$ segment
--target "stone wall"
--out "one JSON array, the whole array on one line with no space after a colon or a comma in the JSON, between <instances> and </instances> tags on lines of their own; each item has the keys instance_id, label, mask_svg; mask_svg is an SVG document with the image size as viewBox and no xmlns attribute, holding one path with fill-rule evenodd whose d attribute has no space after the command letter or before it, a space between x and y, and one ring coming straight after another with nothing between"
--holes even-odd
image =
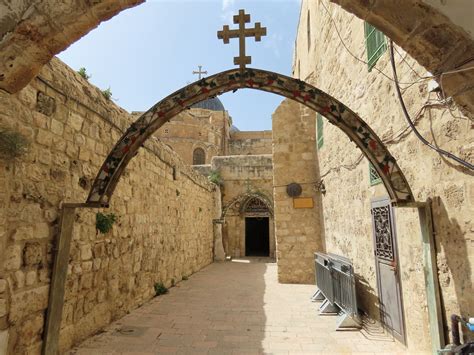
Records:
<instances>
[{"instance_id":1,"label":"stone wall","mask_svg":"<svg viewBox=\"0 0 474 355\"><path fill-rule=\"evenodd\" d=\"M272 166L272 159L271 155L246 155L240 156L214 157L212 161L212 170L218 171L222 179L223 183L221 187L222 195L222 206L226 206L240 196L250 193L255 193L264 195L270 201L272 201L272 177L273 173ZM239 206L235 205L234 208L230 209L225 216L225 223L223 227L223 238L226 255L234 257L241 257L245 256L245 214L241 214L239 210ZM269 216L270 232L270 256L274 258L275 252L275 244L273 216Z\"/></svg>"},{"instance_id":2,"label":"stone wall","mask_svg":"<svg viewBox=\"0 0 474 355\"><path fill-rule=\"evenodd\" d=\"M204 150L205 154L205 164L210 164L212 157L219 155L225 155L228 149L230 122L227 111L216 111L197 108L191 108L174 117L171 121L167 122L155 135L161 141L171 147L189 165L193 165L193 153L196 148L200 148Z\"/></svg>"},{"instance_id":3,"label":"stone wall","mask_svg":"<svg viewBox=\"0 0 474 355\"><path fill-rule=\"evenodd\" d=\"M233 132L231 135L231 139L229 143L229 155L251 155L272 154L272 131L240 131L238 132Z\"/></svg>"},{"instance_id":4,"label":"stone wall","mask_svg":"<svg viewBox=\"0 0 474 355\"><path fill-rule=\"evenodd\" d=\"M0 92L0 126L18 131L31 142L29 153L14 161L0 160L0 346L9 335L8 354L39 354L49 291L55 237L57 233L60 202L85 202L91 182L110 149L133 120L128 113L103 97L99 91L57 59L53 59L33 82L15 95ZM213 261L213 219L221 213L216 208L215 186L204 177L190 168L168 147L152 138L132 161L121 179L108 210L102 212L116 214L117 221L110 232L102 235L95 230L95 210L83 209L77 211L72 243L59 348L65 350L154 296L154 285L160 281L169 287Z\"/></svg>"},{"instance_id":5,"label":"stone wall","mask_svg":"<svg viewBox=\"0 0 474 355\"><path fill-rule=\"evenodd\" d=\"M473 287L474 251L473 246L474 184L471 173L423 145L408 128L395 93L393 83L375 69L368 73L366 65L356 60L343 46L321 2L303 1L293 66L295 75L334 96L360 115L383 140L400 165L418 201L424 201L429 197L434 199L433 208L438 267L444 311L448 320L451 313L467 316L474 314L474 299L471 295ZM327 192L323 199L326 250L352 258L359 278L358 289L361 305L372 317L378 318L377 288L370 209L372 198L388 195L383 186L370 184L368 162L343 133L324 121L324 144L318 153L321 175L325 182ZM459 112L454 105L443 105L436 93L429 93L426 80L412 84L428 73L401 49L397 47L395 56L400 79L408 109L422 135L430 141L472 163L474 155L474 137L472 123ZM426 298L424 284L421 236L417 212L413 209L395 208L395 215L400 261L400 271L408 347L412 351L428 350L430 346ZM346 45L354 55L366 61L363 21L332 5L327 6ZM389 54L386 50L375 66L391 78ZM307 16L310 12L311 36L308 44Z\"/></svg>"},{"instance_id":6,"label":"stone wall","mask_svg":"<svg viewBox=\"0 0 474 355\"><path fill-rule=\"evenodd\" d=\"M315 127L315 113L293 101L285 99L272 116L273 146L273 191L275 207L275 230L277 242L278 281L285 283L314 283L314 252L323 250L323 229L321 215L321 197L317 187L319 170L316 152ZM299 183L303 192L297 197L312 202L312 206L301 208L294 204L298 202L288 195L286 189L289 183Z\"/></svg>"}]
</instances>

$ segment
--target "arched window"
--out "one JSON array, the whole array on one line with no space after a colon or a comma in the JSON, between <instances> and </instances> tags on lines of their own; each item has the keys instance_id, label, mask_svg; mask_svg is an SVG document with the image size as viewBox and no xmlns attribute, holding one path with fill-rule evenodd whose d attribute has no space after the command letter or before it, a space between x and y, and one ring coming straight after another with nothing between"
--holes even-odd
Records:
<instances>
[{"instance_id":1,"label":"arched window","mask_svg":"<svg viewBox=\"0 0 474 355\"><path fill-rule=\"evenodd\" d=\"M201 148L196 148L193 153L193 165L201 165L205 164L205 153L203 149Z\"/></svg>"}]
</instances>

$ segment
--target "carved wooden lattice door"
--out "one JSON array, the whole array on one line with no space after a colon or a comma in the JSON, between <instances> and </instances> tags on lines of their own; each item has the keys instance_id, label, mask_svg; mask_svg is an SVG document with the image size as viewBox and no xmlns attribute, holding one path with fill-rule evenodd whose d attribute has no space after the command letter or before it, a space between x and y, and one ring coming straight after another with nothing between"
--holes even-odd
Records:
<instances>
[{"instance_id":1,"label":"carved wooden lattice door","mask_svg":"<svg viewBox=\"0 0 474 355\"><path fill-rule=\"evenodd\" d=\"M400 341L405 343L405 332L403 310L398 261L398 256L393 211L389 198L372 200L371 210L374 240L374 250L376 265L377 280L381 320L385 327Z\"/></svg>"}]
</instances>

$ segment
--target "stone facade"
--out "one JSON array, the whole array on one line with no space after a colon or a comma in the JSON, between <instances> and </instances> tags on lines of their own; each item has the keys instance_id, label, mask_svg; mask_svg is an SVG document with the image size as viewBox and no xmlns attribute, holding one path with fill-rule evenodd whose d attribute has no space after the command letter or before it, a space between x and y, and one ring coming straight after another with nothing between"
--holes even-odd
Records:
<instances>
[{"instance_id":1,"label":"stone facade","mask_svg":"<svg viewBox=\"0 0 474 355\"><path fill-rule=\"evenodd\" d=\"M272 131L239 131L237 132L233 132L231 136L231 140L229 142L229 155L251 155L272 154Z\"/></svg>"},{"instance_id":2,"label":"stone facade","mask_svg":"<svg viewBox=\"0 0 474 355\"><path fill-rule=\"evenodd\" d=\"M418 202L432 197L438 268L443 308L447 319L453 313L465 316L474 314L474 300L471 296L473 287L473 247L474 183L468 171L423 145L408 128L395 93L394 84L374 69L369 72L366 65L356 60L343 46L334 26L338 28L345 44L354 55L366 60L363 21L333 5L326 5L334 21L332 22L322 3L303 0L293 65L294 76L306 81L337 98L361 116L383 140L400 165ZM369 178L369 166L367 161L341 131L325 122L323 128L324 144L318 152L320 175L324 180L327 192L322 200L326 251L344 255L353 261L358 278L358 291L361 307L372 317L379 318L378 291L374 254L371 210L371 201L375 198L388 195L382 184L371 186ZM422 135L439 146L473 163L474 139L472 123L452 104L444 105L435 94L428 91L427 81L418 78L427 74L425 69L419 65L400 48L396 47L395 57L401 83L417 83L402 84L406 105ZM424 283L422 245L418 216L415 209L395 208L396 230L398 237L399 267L408 350L421 351L430 348L427 308ZM376 63L377 68L392 77L387 50Z\"/></svg>"},{"instance_id":3,"label":"stone facade","mask_svg":"<svg viewBox=\"0 0 474 355\"><path fill-rule=\"evenodd\" d=\"M227 111L218 111L199 108L191 108L186 111L176 116L169 122L164 125L155 135L164 143L168 145L181 156L184 161L190 165L196 164L193 153L198 149L202 149L204 153L204 162L198 165L210 164L212 157L220 155L227 155L229 145L231 120Z\"/></svg>"},{"instance_id":4,"label":"stone facade","mask_svg":"<svg viewBox=\"0 0 474 355\"><path fill-rule=\"evenodd\" d=\"M319 171L316 151L315 128L315 113L293 101L285 99L272 116L273 146L273 192L275 208L275 230L277 241L278 281L285 283L314 283L314 252L323 250L322 240L323 234L321 208L321 193L317 191ZM294 198L287 195L287 186L292 183L298 183L302 189L301 195ZM311 206L297 206L299 199L310 201Z\"/></svg>"},{"instance_id":5,"label":"stone facade","mask_svg":"<svg viewBox=\"0 0 474 355\"><path fill-rule=\"evenodd\" d=\"M246 218L258 217L259 218L268 218L269 228L269 257L275 257L275 236L273 214L273 207L272 190L273 182L272 155L242 155L240 156L213 157L211 166L212 170L218 172L222 180L222 184L221 189L222 193L223 217L224 221L223 230L223 238L224 248L227 256L238 257L247 256L246 251ZM250 212L242 209L249 200L254 197L260 198L269 205L268 211L261 213Z\"/></svg>"},{"instance_id":6,"label":"stone facade","mask_svg":"<svg viewBox=\"0 0 474 355\"><path fill-rule=\"evenodd\" d=\"M134 118L125 111L103 97L101 92L55 58L44 67L39 76L17 94L0 93L0 126L20 132L30 143L29 152L16 160L0 160L0 344L0 353L4 353L8 336L8 354L36 354L40 352L51 274L51 266L58 226L61 202L85 202L92 181L106 155ZM70 257L60 338L60 348L65 350L153 297L155 284L161 282L170 287L213 261L214 239L212 220L221 215L215 186L203 176L195 172L170 148L152 138L132 161L119 183L109 209L101 212L115 214L118 220L107 234L99 234L95 228L95 210L82 209L77 211Z\"/></svg>"}]
</instances>

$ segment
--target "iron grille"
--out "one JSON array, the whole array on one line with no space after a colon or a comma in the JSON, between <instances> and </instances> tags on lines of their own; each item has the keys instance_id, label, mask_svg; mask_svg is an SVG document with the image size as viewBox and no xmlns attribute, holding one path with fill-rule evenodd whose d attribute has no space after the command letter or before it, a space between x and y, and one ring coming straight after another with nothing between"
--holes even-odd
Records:
<instances>
[{"instance_id":1,"label":"iron grille","mask_svg":"<svg viewBox=\"0 0 474 355\"><path fill-rule=\"evenodd\" d=\"M379 258L390 261L394 261L394 252L393 247L392 232L390 210L390 206L385 206L372 208L373 219L374 223L375 235L375 255Z\"/></svg>"}]
</instances>

